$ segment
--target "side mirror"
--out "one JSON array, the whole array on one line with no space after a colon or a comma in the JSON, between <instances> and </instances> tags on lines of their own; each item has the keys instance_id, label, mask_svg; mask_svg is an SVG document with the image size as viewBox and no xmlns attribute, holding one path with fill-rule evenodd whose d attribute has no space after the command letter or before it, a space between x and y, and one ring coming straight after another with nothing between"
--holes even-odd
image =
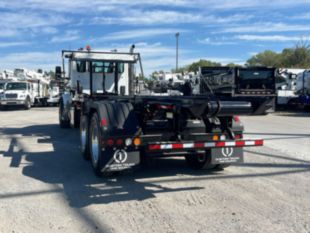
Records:
<instances>
[{"instance_id":1,"label":"side mirror","mask_svg":"<svg viewBox=\"0 0 310 233\"><path fill-rule=\"evenodd\" d=\"M57 79L61 79L62 73L61 67L60 66L56 66L55 69L55 78Z\"/></svg>"}]
</instances>

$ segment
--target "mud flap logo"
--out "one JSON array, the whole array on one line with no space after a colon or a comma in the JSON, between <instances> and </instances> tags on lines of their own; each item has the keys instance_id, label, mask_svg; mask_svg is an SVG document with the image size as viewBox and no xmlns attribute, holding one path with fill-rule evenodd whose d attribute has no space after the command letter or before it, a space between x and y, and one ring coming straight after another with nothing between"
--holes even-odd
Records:
<instances>
[{"instance_id":1,"label":"mud flap logo","mask_svg":"<svg viewBox=\"0 0 310 233\"><path fill-rule=\"evenodd\" d=\"M128 157L128 155L126 151L124 150L119 150L115 151L115 152L113 157L115 162L119 164L122 163L126 162L126 161Z\"/></svg>"},{"instance_id":2,"label":"mud flap logo","mask_svg":"<svg viewBox=\"0 0 310 233\"><path fill-rule=\"evenodd\" d=\"M225 157L229 157L232 156L232 155L234 151L235 150L231 147L224 147L226 148L222 148L221 153L222 151L222 155Z\"/></svg>"}]
</instances>

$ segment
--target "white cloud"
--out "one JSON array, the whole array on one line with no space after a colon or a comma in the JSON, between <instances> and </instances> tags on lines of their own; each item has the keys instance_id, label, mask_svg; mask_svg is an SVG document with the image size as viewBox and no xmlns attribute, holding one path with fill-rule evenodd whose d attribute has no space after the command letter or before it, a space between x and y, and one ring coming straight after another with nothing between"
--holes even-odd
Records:
<instances>
[{"instance_id":1,"label":"white cloud","mask_svg":"<svg viewBox=\"0 0 310 233\"><path fill-rule=\"evenodd\" d=\"M99 38L93 38L90 42L107 41L123 40L132 39L137 39L153 37L163 35L167 35L172 34L170 35L174 36L176 32L184 33L188 30L184 30L175 28L159 28L147 29L143 29L129 30L112 33L111 33Z\"/></svg>"},{"instance_id":2,"label":"white cloud","mask_svg":"<svg viewBox=\"0 0 310 233\"><path fill-rule=\"evenodd\" d=\"M222 10L243 9L254 9L256 10L269 8L270 9L289 8L299 6L304 6L310 3L310 1L308 0L284 0L286 1L280 0L250 0L252 1L246 0L221 0L220 2L217 0L199 0L199 5L205 4L209 6L210 8Z\"/></svg>"},{"instance_id":3,"label":"white cloud","mask_svg":"<svg viewBox=\"0 0 310 233\"><path fill-rule=\"evenodd\" d=\"M104 0L106 1L98 0L94 0L90 2L83 0L64 0L55 2L54 0L24 0L22 4L19 1L3 0L0 3L0 8L17 9L23 9L42 10L52 12L76 12L84 14L97 12L114 10L115 11L121 8L128 9L128 7L136 8L141 7L159 6L180 7L199 9L203 7L210 9L224 10L237 9L244 9L248 8L253 9L263 9L270 8L272 9L287 8L295 6L304 6L310 3L309 0L271 0L250 0L252 1L244 0L221 0L220 2L217 0L159 0L156 1L152 0Z\"/></svg>"},{"instance_id":4,"label":"white cloud","mask_svg":"<svg viewBox=\"0 0 310 233\"><path fill-rule=\"evenodd\" d=\"M222 17L211 15L202 14L197 12L187 12L160 10L145 11L143 10L129 10L118 12L118 16L108 17L110 16L98 16L93 18L92 21L95 24L114 24L137 25L154 25L163 24L161 25L170 24L189 24L193 23L206 24L216 24L229 23L249 20L254 16L247 14L233 14Z\"/></svg>"},{"instance_id":5,"label":"white cloud","mask_svg":"<svg viewBox=\"0 0 310 233\"><path fill-rule=\"evenodd\" d=\"M310 30L310 26L306 24L301 25L281 23L277 23L267 22L269 23L255 24L249 25L231 26L221 30L220 30L215 33L252 33L250 32L258 33L275 32L279 32L308 31Z\"/></svg>"},{"instance_id":6,"label":"white cloud","mask_svg":"<svg viewBox=\"0 0 310 233\"><path fill-rule=\"evenodd\" d=\"M208 45L218 46L227 45L234 45L238 43L234 41L229 41L225 39L213 39L206 37L208 38L200 39L199 38L198 43Z\"/></svg>"},{"instance_id":7,"label":"white cloud","mask_svg":"<svg viewBox=\"0 0 310 233\"><path fill-rule=\"evenodd\" d=\"M238 35L234 37L234 38L247 41L258 41L277 42L285 42L292 41L309 40L310 38L310 36L292 36L274 35Z\"/></svg>"},{"instance_id":8,"label":"white cloud","mask_svg":"<svg viewBox=\"0 0 310 233\"><path fill-rule=\"evenodd\" d=\"M19 9L24 9L41 10L59 12L77 12L86 14L101 11L117 10L121 8L128 9L128 7L147 6L185 6L189 7L193 6L192 1L188 0L159 0L155 1L151 0L104 0L106 1L98 0L94 0L90 2L83 0L64 0L55 2L54 0L24 0L22 4L19 2L7 0L2 0L0 3L0 8Z\"/></svg>"},{"instance_id":9,"label":"white cloud","mask_svg":"<svg viewBox=\"0 0 310 233\"><path fill-rule=\"evenodd\" d=\"M45 70L54 70L56 65L59 65L61 62L61 53L59 52L25 52L23 53L11 53L6 55L0 56L0 67L4 69L25 68L32 69L36 69L41 68Z\"/></svg>"},{"instance_id":10,"label":"white cloud","mask_svg":"<svg viewBox=\"0 0 310 233\"><path fill-rule=\"evenodd\" d=\"M57 28L55 26L61 25L69 22L69 19L58 15L40 14L36 12L2 12L1 14L0 27L1 29L0 34L0 38L6 38L21 37L24 39L30 37L34 35L47 34L53 34L57 32Z\"/></svg>"},{"instance_id":11,"label":"white cloud","mask_svg":"<svg viewBox=\"0 0 310 233\"><path fill-rule=\"evenodd\" d=\"M21 46L28 45L31 43L29 42L0 42L0 48L5 48L12 47Z\"/></svg>"},{"instance_id":12,"label":"white cloud","mask_svg":"<svg viewBox=\"0 0 310 233\"><path fill-rule=\"evenodd\" d=\"M51 42L54 43L61 43L73 41L78 40L80 38L79 33L79 31L77 30L69 30L67 31L63 34L55 35L57 36L52 37Z\"/></svg>"},{"instance_id":13,"label":"white cloud","mask_svg":"<svg viewBox=\"0 0 310 233\"><path fill-rule=\"evenodd\" d=\"M290 18L295 19L309 20L310 18L310 13L301 13L303 14L296 15Z\"/></svg>"},{"instance_id":14,"label":"white cloud","mask_svg":"<svg viewBox=\"0 0 310 233\"><path fill-rule=\"evenodd\" d=\"M1 19L0 24L1 28L6 28L25 29L30 28L45 27L63 24L67 23L70 21L68 19L62 16L58 15L40 14L33 12L29 13L23 12L3 12L5 13L1 13Z\"/></svg>"},{"instance_id":15,"label":"white cloud","mask_svg":"<svg viewBox=\"0 0 310 233\"><path fill-rule=\"evenodd\" d=\"M252 57L253 56L255 56L259 53L257 52L251 52L247 53Z\"/></svg>"},{"instance_id":16,"label":"white cloud","mask_svg":"<svg viewBox=\"0 0 310 233\"><path fill-rule=\"evenodd\" d=\"M18 35L19 31L18 33L18 30L14 29L2 28L0 32L0 38L6 38L13 37L17 35Z\"/></svg>"}]
</instances>

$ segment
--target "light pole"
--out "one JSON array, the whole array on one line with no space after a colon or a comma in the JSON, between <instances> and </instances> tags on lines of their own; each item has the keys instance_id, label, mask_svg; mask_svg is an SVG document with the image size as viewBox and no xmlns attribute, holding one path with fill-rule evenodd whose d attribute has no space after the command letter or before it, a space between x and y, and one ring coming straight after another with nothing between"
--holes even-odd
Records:
<instances>
[{"instance_id":1,"label":"light pole","mask_svg":"<svg viewBox=\"0 0 310 233\"><path fill-rule=\"evenodd\" d=\"M180 33L178 32L175 34L176 38L176 67L175 71L177 74L178 70L178 53L179 41L179 37Z\"/></svg>"}]
</instances>

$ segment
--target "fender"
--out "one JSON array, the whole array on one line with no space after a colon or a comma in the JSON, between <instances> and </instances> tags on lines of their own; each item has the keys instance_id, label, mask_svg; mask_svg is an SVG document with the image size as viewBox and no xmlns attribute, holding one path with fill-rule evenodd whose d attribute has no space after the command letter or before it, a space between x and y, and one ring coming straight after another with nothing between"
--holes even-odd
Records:
<instances>
[{"instance_id":1,"label":"fender","mask_svg":"<svg viewBox=\"0 0 310 233\"><path fill-rule=\"evenodd\" d=\"M139 128L139 123L135 114L133 110L133 106L129 103L113 102L103 101L99 101L101 102L94 103L92 107L96 109L100 119L105 121L105 125L102 125L102 129L104 134L108 134L110 136L131 135L133 136L138 134Z\"/></svg>"}]
</instances>

